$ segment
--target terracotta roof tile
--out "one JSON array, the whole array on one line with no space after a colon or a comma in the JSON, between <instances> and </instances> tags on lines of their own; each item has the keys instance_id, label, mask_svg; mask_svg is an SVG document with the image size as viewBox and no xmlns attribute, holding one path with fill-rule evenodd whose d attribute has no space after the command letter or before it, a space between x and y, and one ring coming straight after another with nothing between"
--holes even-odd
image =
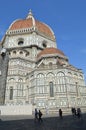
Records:
<instances>
[{"instance_id":1,"label":"terracotta roof tile","mask_svg":"<svg viewBox=\"0 0 86 130\"><path fill-rule=\"evenodd\" d=\"M38 21L36 21L36 25L39 31L43 33L52 37L53 37L53 35L49 27L43 23L42 23Z\"/></svg>"},{"instance_id":2,"label":"terracotta roof tile","mask_svg":"<svg viewBox=\"0 0 86 130\"><path fill-rule=\"evenodd\" d=\"M14 30L23 29L26 28L24 29L29 28L33 27L33 22L32 18L28 18L30 19L18 20L12 23L9 29L10 30ZM55 38L52 31L50 30L52 29L45 24L36 20L35 21L35 26L38 30L40 32L45 35L51 37L49 38L55 39Z\"/></svg>"},{"instance_id":3,"label":"terracotta roof tile","mask_svg":"<svg viewBox=\"0 0 86 130\"><path fill-rule=\"evenodd\" d=\"M31 19L26 19L24 20L18 20L13 23L10 28L10 30L14 30L26 28L29 28L33 26L32 21Z\"/></svg>"},{"instance_id":4,"label":"terracotta roof tile","mask_svg":"<svg viewBox=\"0 0 86 130\"><path fill-rule=\"evenodd\" d=\"M65 56L63 52L56 48L47 48L45 49L38 54L37 57L38 58L43 55L52 54L59 54L63 56Z\"/></svg>"}]
</instances>

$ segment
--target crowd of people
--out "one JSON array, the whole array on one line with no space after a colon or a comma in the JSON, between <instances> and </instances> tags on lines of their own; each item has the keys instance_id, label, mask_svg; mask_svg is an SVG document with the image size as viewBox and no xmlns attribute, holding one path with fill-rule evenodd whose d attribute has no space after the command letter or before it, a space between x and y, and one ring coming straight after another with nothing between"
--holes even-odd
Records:
<instances>
[{"instance_id":1,"label":"crowd of people","mask_svg":"<svg viewBox=\"0 0 86 130\"><path fill-rule=\"evenodd\" d=\"M42 119L42 115L43 115L40 109L39 112L35 107L35 122L42 122L43 120ZM81 109L79 108L75 109L77 108L72 107L71 110L73 117L76 117L81 118ZM59 115L60 119L63 119L63 113L62 109L59 109Z\"/></svg>"},{"instance_id":2,"label":"crowd of people","mask_svg":"<svg viewBox=\"0 0 86 130\"><path fill-rule=\"evenodd\" d=\"M75 109L77 108L72 107L71 110L73 117L76 117L81 118L81 109L79 108Z\"/></svg>"},{"instance_id":3,"label":"crowd of people","mask_svg":"<svg viewBox=\"0 0 86 130\"><path fill-rule=\"evenodd\" d=\"M78 117L80 120L81 116L81 109L79 108L75 109L77 108L72 107L71 110L73 117ZM62 119L63 118L62 113L63 113L61 109L59 109L59 117Z\"/></svg>"}]
</instances>

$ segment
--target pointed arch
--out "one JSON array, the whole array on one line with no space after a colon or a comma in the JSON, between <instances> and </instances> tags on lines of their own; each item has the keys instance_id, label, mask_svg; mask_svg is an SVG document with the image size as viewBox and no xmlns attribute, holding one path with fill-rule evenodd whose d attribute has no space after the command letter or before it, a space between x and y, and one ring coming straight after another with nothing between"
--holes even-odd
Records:
<instances>
[{"instance_id":1,"label":"pointed arch","mask_svg":"<svg viewBox=\"0 0 86 130\"><path fill-rule=\"evenodd\" d=\"M21 78L19 78L18 81L19 82L17 88L17 95L18 97L22 97L23 95L24 90L23 79Z\"/></svg>"},{"instance_id":2,"label":"pointed arch","mask_svg":"<svg viewBox=\"0 0 86 130\"><path fill-rule=\"evenodd\" d=\"M50 97L54 97L54 93L55 81L55 77L54 73L50 72L47 74L47 82L49 87L49 91Z\"/></svg>"},{"instance_id":3,"label":"pointed arch","mask_svg":"<svg viewBox=\"0 0 86 130\"><path fill-rule=\"evenodd\" d=\"M15 79L14 78L10 78L9 80L8 78L8 82L15 82Z\"/></svg>"},{"instance_id":4,"label":"pointed arch","mask_svg":"<svg viewBox=\"0 0 86 130\"><path fill-rule=\"evenodd\" d=\"M49 82L50 95L50 97L54 97L54 87L53 82Z\"/></svg>"},{"instance_id":5,"label":"pointed arch","mask_svg":"<svg viewBox=\"0 0 86 130\"><path fill-rule=\"evenodd\" d=\"M57 83L58 91L61 92L66 92L66 84L65 73L61 71L57 73Z\"/></svg>"},{"instance_id":6,"label":"pointed arch","mask_svg":"<svg viewBox=\"0 0 86 130\"><path fill-rule=\"evenodd\" d=\"M54 77L54 74L51 72L50 71L47 75L47 77Z\"/></svg>"},{"instance_id":7,"label":"pointed arch","mask_svg":"<svg viewBox=\"0 0 86 130\"><path fill-rule=\"evenodd\" d=\"M47 81L52 82L50 81L54 82L55 81L55 77L54 73L50 72L45 76L47 77Z\"/></svg>"},{"instance_id":8,"label":"pointed arch","mask_svg":"<svg viewBox=\"0 0 86 130\"><path fill-rule=\"evenodd\" d=\"M68 84L72 84L73 82L73 75L69 70L68 75L68 76L67 80Z\"/></svg>"},{"instance_id":9,"label":"pointed arch","mask_svg":"<svg viewBox=\"0 0 86 130\"><path fill-rule=\"evenodd\" d=\"M23 84L18 84L17 89L17 95L18 97L22 97L23 95L23 93L24 89Z\"/></svg>"},{"instance_id":10,"label":"pointed arch","mask_svg":"<svg viewBox=\"0 0 86 130\"><path fill-rule=\"evenodd\" d=\"M57 76L65 76L64 72L60 71L57 73Z\"/></svg>"},{"instance_id":11,"label":"pointed arch","mask_svg":"<svg viewBox=\"0 0 86 130\"><path fill-rule=\"evenodd\" d=\"M11 85L10 89L10 93L9 98L11 100L13 100L13 87Z\"/></svg>"},{"instance_id":12,"label":"pointed arch","mask_svg":"<svg viewBox=\"0 0 86 130\"><path fill-rule=\"evenodd\" d=\"M39 73L37 76L37 92L40 93L44 93L44 74L43 73Z\"/></svg>"},{"instance_id":13,"label":"pointed arch","mask_svg":"<svg viewBox=\"0 0 86 130\"><path fill-rule=\"evenodd\" d=\"M18 82L23 82L23 80L24 79L20 78L19 77Z\"/></svg>"}]
</instances>

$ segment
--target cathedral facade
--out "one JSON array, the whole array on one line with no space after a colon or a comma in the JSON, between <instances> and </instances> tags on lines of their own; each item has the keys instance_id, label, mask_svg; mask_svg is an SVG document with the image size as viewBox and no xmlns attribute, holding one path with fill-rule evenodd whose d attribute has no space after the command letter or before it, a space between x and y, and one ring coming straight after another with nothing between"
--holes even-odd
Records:
<instances>
[{"instance_id":1,"label":"cathedral facade","mask_svg":"<svg viewBox=\"0 0 86 130\"><path fill-rule=\"evenodd\" d=\"M0 104L3 105L23 105L32 104L33 108L37 108L41 109L45 111L47 108L50 112L55 111L60 108L64 108L65 109L73 107L82 107L82 108L86 107L86 87L84 77L82 70L77 68L70 64L67 56L60 50L57 47L55 36L53 30L47 25L35 19L31 11L30 11L26 18L27 19L22 19L13 21L6 32L6 33L1 42L0 51L1 52L0 59Z\"/></svg>"}]
</instances>

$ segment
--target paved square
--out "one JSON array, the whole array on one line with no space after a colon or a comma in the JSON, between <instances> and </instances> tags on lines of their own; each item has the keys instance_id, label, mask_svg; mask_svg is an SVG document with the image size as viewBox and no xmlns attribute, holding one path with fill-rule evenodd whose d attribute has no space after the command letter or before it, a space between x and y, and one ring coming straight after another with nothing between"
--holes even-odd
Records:
<instances>
[{"instance_id":1,"label":"paved square","mask_svg":"<svg viewBox=\"0 0 86 130\"><path fill-rule=\"evenodd\" d=\"M0 130L86 130L86 114L83 114L82 119L78 119L77 117L73 118L72 115L68 116L64 116L63 119L61 119L58 117L54 116L48 117L44 116L43 118L43 122L39 123L40 122L35 122L33 117L31 116L15 116L11 117L13 116L8 117L10 116L6 117L7 116L1 117L0 124Z\"/></svg>"}]
</instances>

